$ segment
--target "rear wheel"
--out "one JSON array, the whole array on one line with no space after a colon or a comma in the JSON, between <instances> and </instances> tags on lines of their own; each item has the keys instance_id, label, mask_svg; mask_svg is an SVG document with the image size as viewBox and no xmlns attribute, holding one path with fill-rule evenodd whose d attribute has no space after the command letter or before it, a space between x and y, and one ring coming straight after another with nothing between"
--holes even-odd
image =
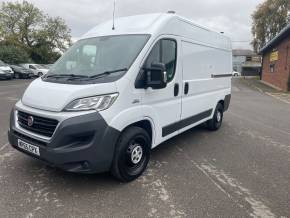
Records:
<instances>
[{"instance_id":1,"label":"rear wheel","mask_svg":"<svg viewBox=\"0 0 290 218\"><path fill-rule=\"evenodd\" d=\"M44 75L42 74L44 73L40 72L38 73L38 77L40 77Z\"/></svg>"},{"instance_id":2,"label":"rear wheel","mask_svg":"<svg viewBox=\"0 0 290 218\"><path fill-rule=\"evenodd\" d=\"M111 170L112 175L118 179L124 182L129 182L139 177L143 173L146 168L150 158L150 150L151 140L148 134L144 129L137 127L130 127L124 131L121 135L116 146L113 162Z\"/></svg>"},{"instance_id":3,"label":"rear wheel","mask_svg":"<svg viewBox=\"0 0 290 218\"><path fill-rule=\"evenodd\" d=\"M219 129L221 127L223 119L223 115L224 109L222 104L220 103L219 102L215 110L213 118L211 120L207 121L207 126L209 130L215 131Z\"/></svg>"}]
</instances>

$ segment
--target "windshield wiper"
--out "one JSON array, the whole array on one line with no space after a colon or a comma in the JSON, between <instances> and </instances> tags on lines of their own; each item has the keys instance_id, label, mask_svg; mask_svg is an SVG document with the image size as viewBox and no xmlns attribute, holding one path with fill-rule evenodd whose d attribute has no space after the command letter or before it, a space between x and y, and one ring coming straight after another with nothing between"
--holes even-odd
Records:
<instances>
[{"instance_id":1,"label":"windshield wiper","mask_svg":"<svg viewBox=\"0 0 290 218\"><path fill-rule=\"evenodd\" d=\"M89 78L87 79L96 79L101 78L108 75L115 73L121 72L124 71L128 71L128 69L126 68L121 68L123 69L119 69L110 71L106 71L100 74L95 75L87 77Z\"/></svg>"},{"instance_id":2,"label":"windshield wiper","mask_svg":"<svg viewBox=\"0 0 290 218\"><path fill-rule=\"evenodd\" d=\"M53 74L45 76L45 78L77 78L75 79L80 78L87 78L89 77L84 75L70 74Z\"/></svg>"}]
</instances>

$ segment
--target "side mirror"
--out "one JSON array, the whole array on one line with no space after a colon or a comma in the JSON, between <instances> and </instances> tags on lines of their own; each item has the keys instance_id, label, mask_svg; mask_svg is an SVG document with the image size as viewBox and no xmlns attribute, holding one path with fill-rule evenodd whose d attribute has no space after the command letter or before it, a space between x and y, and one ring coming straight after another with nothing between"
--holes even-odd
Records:
<instances>
[{"instance_id":1,"label":"side mirror","mask_svg":"<svg viewBox=\"0 0 290 218\"><path fill-rule=\"evenodd\" d=\"M145 81L146 79L145 85L146 83L146 87L150 87L153 89L162 89L166 87L167 85L167 74L165 64L161 63L153 63L150 68L146 68L144 69L146 74Z\"/></svg>"}]
</instances>

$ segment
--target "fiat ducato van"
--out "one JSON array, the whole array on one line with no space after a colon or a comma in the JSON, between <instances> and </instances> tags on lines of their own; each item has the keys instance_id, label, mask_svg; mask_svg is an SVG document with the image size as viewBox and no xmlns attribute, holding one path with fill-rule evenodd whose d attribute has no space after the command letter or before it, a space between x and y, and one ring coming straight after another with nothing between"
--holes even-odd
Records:
<instances>
[{"instance_id":1,"label":"fiat ducato van","mask_svg":"<svg viewBox=\"0 0 290 218\"><path fill-rule=\"evenodd\" d=\"M224 112L228 109L231 96L232 52L230 39L223 34L212 31L175 14L164 13L117 18L113 29L111 21L98 25L87 33L68 50L53 66L47 74L33 81L28 87L22 97L16 104L11 113L9 136L9 141L14 148L46 163L69 172L86 173L96 173L109 171L117 178L125 182L132 181L141 175L146 168L150 157L150 151L163 142L204 122L210 130L218 130L222 124Z\"/></svg>"}]
</instances>

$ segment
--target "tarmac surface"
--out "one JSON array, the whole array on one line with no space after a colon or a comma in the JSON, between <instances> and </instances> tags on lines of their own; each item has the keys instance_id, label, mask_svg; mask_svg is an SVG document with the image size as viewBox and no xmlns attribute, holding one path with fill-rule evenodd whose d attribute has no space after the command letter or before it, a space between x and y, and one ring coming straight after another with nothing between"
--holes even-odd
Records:
<instances>
[{"instance_id":1,"label":"tarmac surface","mask_svg":"<svg viewBox=\"0 0 290 218\"><path fill-rule=\"evenodd\" d=\"M7 133L9 122L9 113L15 102L19 99L31 80L0 81L0 217L290 217L290 104L278 98L273 97L268 89L264 92L262 87L257 87L243 79L233 79L232 99L229 111L225 114L222 128L216 132L211 132L201 126L188 131L164 143L152 151L151 161L144 175L136 181L126 184L119 183L108 174L88 175L73 174L49 167L15 150L8 144Z\"/></svg>"}]
</instances>

